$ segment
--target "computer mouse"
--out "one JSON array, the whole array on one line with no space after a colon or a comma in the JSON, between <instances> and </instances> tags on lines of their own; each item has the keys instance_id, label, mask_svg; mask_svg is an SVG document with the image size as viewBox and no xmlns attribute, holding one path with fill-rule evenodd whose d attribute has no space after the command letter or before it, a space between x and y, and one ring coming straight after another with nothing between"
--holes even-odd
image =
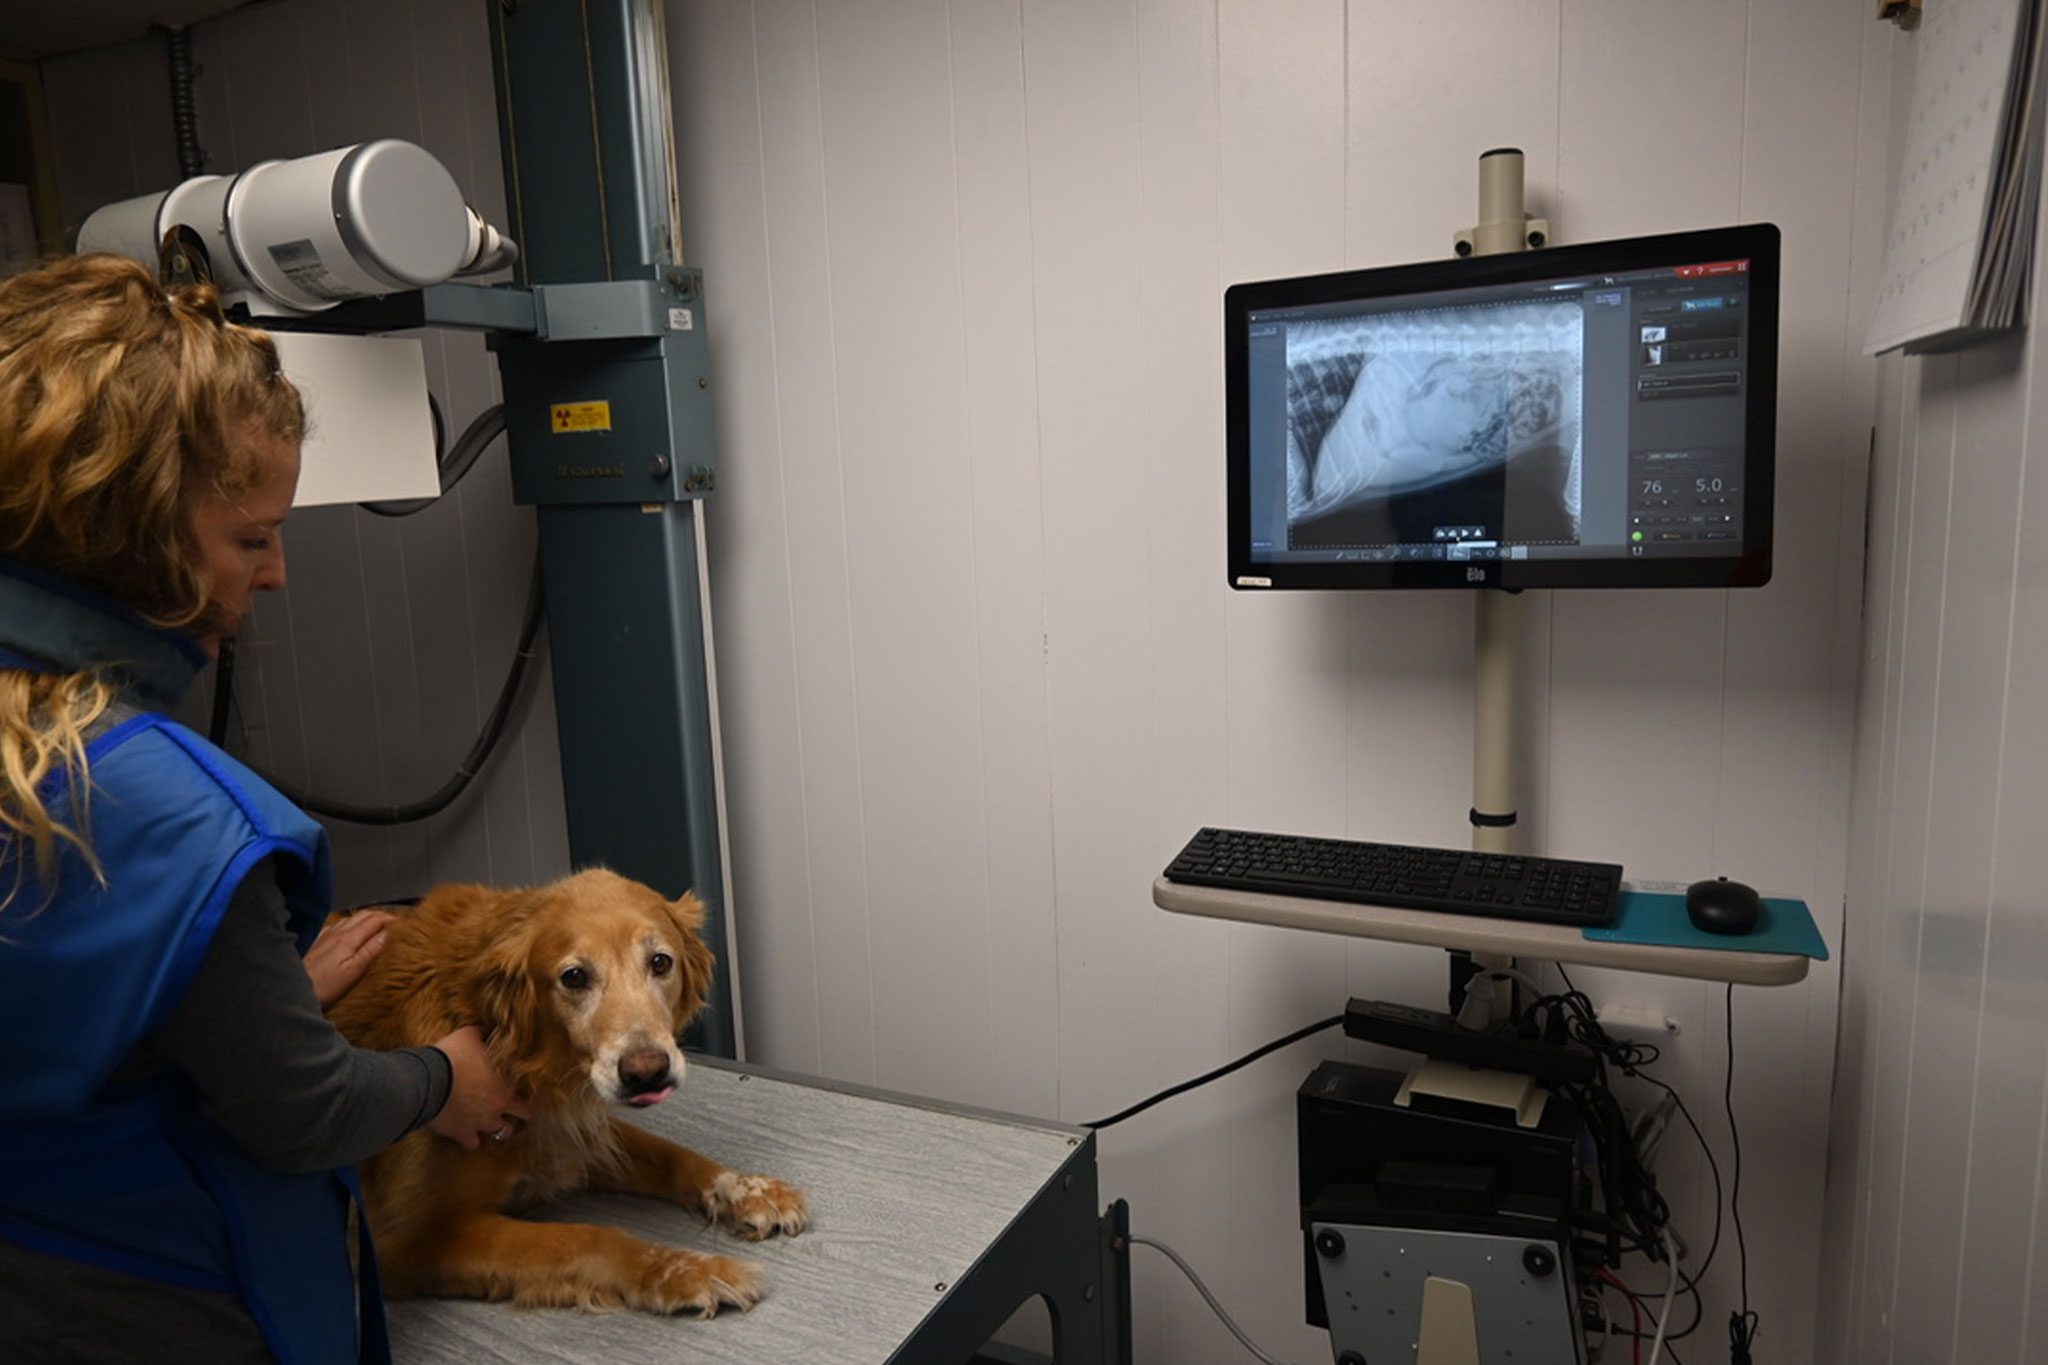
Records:
<instances>
[{"instance_id":1,"label":"computer mouse","mask_svg":"<svg viewBox=\"0 0 2048 1365\"><path fill-rule=\"evenodd\" d=\"M1688 887L1685 898L1686 911L1693 925L1706 932L1729 935L1746 934L1754 929L1762 915L1762 904L1758 893L1746 884L1720 877L1694 882Z\"/></svg>"}]
</instances>

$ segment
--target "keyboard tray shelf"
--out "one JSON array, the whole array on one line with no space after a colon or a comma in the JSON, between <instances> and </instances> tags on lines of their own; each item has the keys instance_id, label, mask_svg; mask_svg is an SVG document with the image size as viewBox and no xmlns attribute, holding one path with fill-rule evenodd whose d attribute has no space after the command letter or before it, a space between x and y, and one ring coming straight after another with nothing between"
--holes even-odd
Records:
<instances>
[{"instance_id":1,"label":"keyboard tray shelf","mask_svg":"<svg viewBox=\"0 0 2048 1365\"><path fill-rule=\"evenodd\" d=\"M1801 955L1588 940L1576 927L1296 897L1221 890L1172 882L1161 876L1153 884L1154 904L1170 912L1342 934L1380 940L1748 985L1770 986L1794 984L1806 977L1809 959Z\"/></svg>"}]
</instances>

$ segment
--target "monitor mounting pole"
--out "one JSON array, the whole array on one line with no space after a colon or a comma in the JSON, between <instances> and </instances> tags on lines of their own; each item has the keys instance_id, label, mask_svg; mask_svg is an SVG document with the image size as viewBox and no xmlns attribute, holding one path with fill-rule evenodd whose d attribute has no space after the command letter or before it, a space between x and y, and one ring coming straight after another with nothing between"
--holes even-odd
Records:
<instances>
[{"instance_id":1,"label":"monitor mounting pole","mask_svg":"<svg viewBox=\"0 0 2048 1365\"><path fill-rule=\"evenodd\" d=\"M1469 813L1472 847L1476 852L1506 854L1516 852L1517 788L1516 753L1516 656L1521 616L1519 596L1508 590L1481 589L1475 596L1473 802ZM1524 210L1524 157L1518 148L1498 148L1483 153L1479 161L1479 217L1475 227L1457 234L1454 247L1459 256L1498 254L1542 246L1547 238L1547 222L1529 217ZM1453 953L1450 996L1453 1013L1462 1007L1466 983L1478 969L1507 965L1511 959ZM1504 1000L1507 986L1500 984L1497 995Z\"/></svg>"}]
</instances>

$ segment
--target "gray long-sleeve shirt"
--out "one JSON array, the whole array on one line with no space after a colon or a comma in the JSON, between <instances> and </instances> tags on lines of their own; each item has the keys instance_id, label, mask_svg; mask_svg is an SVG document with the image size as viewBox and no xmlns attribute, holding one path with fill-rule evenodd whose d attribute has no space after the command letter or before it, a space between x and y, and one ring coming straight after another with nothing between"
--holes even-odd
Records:
<instances>
[{"instance_id":1,"label":"gray long-sleeve shirt","mask_svg":"<svg viewBox=\"0 0 2048 1365\"><path fill-rule=\"evenodd\" d=\"M446 1102L452 1078L447 1056L431 1046L385 1053L353 1048L324 1018L296 950L273 865L265 861L241 883L184 1001L120 1070L124 1079L167 1066L183 1072L198 1087L202 1111L257 1163L276 1170L313 1171L354 1164L429 1122ZM164 1285L42 1254L0 1240L0 1356L33 1365L85 1362L239 1362L271 1359L254 1324L233 1296Z\"/></svg>"}]
</instances>

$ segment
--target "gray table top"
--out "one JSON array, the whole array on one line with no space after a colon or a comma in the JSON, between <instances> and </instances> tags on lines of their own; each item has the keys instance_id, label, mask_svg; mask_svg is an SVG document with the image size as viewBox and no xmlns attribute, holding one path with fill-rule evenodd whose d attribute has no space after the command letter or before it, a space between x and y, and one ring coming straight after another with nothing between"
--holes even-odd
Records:
<instances>
[{"instance_id":1,"label":"gray table top","mask_svg":"<svg viewBox=\"0 0 2048 1365\"><path fill-rule=\"evenodd\" d=\"M692 1056L686 1081L666 1104L623 1116L740 1171L780 1177L805 1189L812 1227L798 1237L749 1243L665 1202L615 1195L576 1195L549 1207L541 1218L614 1224L649 1240L756 1260L762 1266L763 1298L750 1312L725 1311L710 1321L627 1312L595 1313L446 1300L399 1300L389 1306L397 1362L690 1362L694 1365L768 1365L781 1362L883 1365L1065 1163L1084 1135L1075 1129L749 1070Z\"/></svg>"}]
</instances>

